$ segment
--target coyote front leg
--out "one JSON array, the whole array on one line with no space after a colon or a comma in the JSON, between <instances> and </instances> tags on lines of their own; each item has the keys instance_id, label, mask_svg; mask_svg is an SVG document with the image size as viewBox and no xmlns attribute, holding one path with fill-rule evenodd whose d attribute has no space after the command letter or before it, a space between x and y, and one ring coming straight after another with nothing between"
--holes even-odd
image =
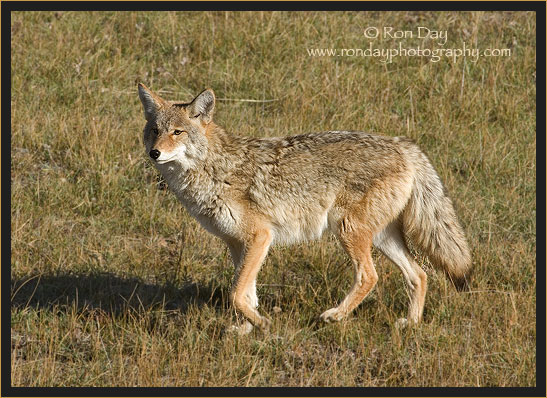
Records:
<instances>
[{"instance_id":1,"label":"coyote front leg","mask_svg":"<svg viewBox=\"0 0 547 398\"><path fill-rule=\"evenodd\" d=\"M256 278L262 264L268 252L269 247L272 241L272 236L270 230L264 229L254 233L250 241L246 243L244 248L241 262L236 270L236 274L230 297L235 308L239 311L254 325L266 330L271 323L270 320L260 315L256 307L256 303L254 299L256 295L253 290L255 288Z\"/></svg>"}]
</instances>

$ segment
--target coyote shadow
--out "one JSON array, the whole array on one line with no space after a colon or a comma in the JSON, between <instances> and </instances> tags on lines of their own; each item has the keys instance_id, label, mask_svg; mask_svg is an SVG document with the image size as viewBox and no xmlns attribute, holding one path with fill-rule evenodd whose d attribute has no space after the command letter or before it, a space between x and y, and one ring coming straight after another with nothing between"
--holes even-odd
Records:
<instances>
[{"instance_id":1,"label":"coyote shadow","mask_svg":"<svg viewBox=\"0 0 547 398\"><path fill-rule=\"evenodd\" d=\"M113 316L118 316L128 312L145 313L153 309L160 309L184 313L193 305L200 307L207 304L220 309L227 307L228 297L227 288L220 286L208 286L193 282L185 282L180 286L169 283L159 284L148 283L138 278L123 278L110 273L76 274L69 273L57 275L33 275L18 279L12 278L11 283L11 308L21 308L32 307L38 309L51 310L55 308L74 307L78 310L89 310L98 309Z\"/></svg>"}]
</instances>

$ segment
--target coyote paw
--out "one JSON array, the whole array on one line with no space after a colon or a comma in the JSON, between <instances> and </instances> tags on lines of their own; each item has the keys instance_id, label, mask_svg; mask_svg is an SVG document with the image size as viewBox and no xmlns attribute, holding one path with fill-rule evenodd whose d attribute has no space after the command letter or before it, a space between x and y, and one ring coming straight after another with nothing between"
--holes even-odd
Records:
<instances>
[{"instance_id":1,"label":"coyote paw","mask_svg":"<svg viewBox=\"0 0 547 398\"><path fill-rule=\"evenodd\" d=\"M408 325L409 327L409 322L407 318L400 318L396 321L395 325L396 329L400 330L405 329Z\"/></svg>"},{"instance_id":2,"label":"coyote paw","mask_svg":"<svg viewBox=\"0 0 547 398\"><path fill-rule=\"evenodd\" d=\"M227 329L229 332L236 333L241 336L247 335L248 334L252 331L253 327L253 326L249 321L245 321L242 325L233 325Z\"/></svg>"},{"instance_id":3,"label":"coyote paw","mask_svg":"<svg viewBox=\"0 0 547 398\"><path fill-rule=\"evenodd\" d=\"M240 325L233 325L227 329L230 332L237 333L238 335L243 336L249 334L253 329L253 325L250 321L246 320ZM255 325L258 327L265 333L268 333L269 329L271 325L271 321L268 319L263 317L260 321L260 325Z\"/></svg>"},{"instance_id":4,"label":"coyote paw","mask_svg":"<svg viewBox=\"0 0 547 398\"><path fill-rule=\"evenodd\" d=\"M340 321L343 317L343 314L337 309L339 308L332 308L320 314L320 317L323 321L327 323Z\"/></svg>"},{"instance_id":5,"label":"coyote paw","mask_svg":"<svg viewBox=\"0 0 547 398\"><path fill-rule=\"evenodd\" d=\"M270 328L272 323L271 320L265 317L262 317L261 322L261 323L260 327L262 331L267 332Z\"/></svg>"}]
</instances>

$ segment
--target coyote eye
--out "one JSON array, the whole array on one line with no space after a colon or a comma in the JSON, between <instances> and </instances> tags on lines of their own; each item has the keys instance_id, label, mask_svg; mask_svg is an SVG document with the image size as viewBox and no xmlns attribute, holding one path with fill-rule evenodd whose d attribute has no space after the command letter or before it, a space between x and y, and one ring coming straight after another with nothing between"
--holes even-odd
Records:
<instances>
[{"instance_id":1,"label":"coyote eye","mask_svg":"<svg viewBox=\"0 0 547 398\"><path fill-rule=\"evenodd\" d=\"M185 131L179 129L175 129L173 133L175 135L179 135Z\"/></svg>"},{"instance_id":2,"label":"coyote eye","mask_svg":"<svg viewBox=\"0 0 547 398\"><path fill-rule=\"evenodd\" d=\"M152 128L151 131L154 135L158 135L158 129L156 128Z\"/></svg>"}]
</instances>

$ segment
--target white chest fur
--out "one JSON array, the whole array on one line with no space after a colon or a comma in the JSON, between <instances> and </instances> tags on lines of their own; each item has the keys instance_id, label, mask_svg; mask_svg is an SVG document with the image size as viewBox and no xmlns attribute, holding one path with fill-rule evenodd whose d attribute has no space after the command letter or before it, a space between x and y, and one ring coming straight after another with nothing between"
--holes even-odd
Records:
<instances>
[{"instance_id":1,"label":"white chest fur","mask_svg":"<svg viewBox=\"0 0 547 398\"><path fill-rule=\"evenodd\" d=\"M227 202L223 193L224 187L207 178L201 178L197 181L189 180L185 172L177 167L170 164L165 164L158 167L168 184L171 190L194 218L208 231L222 238L227 237L237 237L237 227L240 222L240 213L235 205Z\"/></svg>"}]
</instances>

